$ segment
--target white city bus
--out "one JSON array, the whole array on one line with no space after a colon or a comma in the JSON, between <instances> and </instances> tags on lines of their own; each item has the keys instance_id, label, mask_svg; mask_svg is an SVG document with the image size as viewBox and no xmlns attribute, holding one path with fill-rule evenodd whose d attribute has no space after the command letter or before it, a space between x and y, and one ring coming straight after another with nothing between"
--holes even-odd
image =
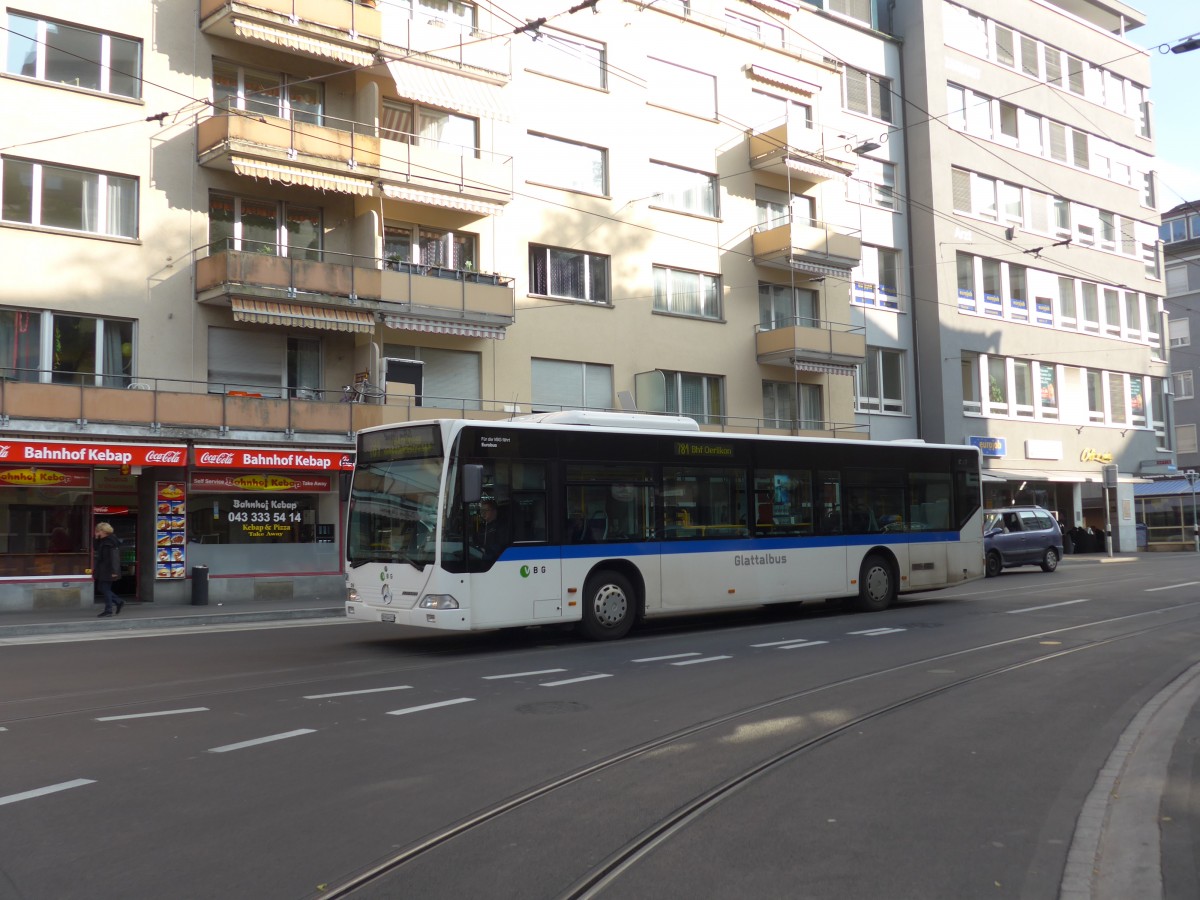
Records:
<instances>
[{"instance_id":1,"label":"white city bus","mask_svg":"<svg viewBox=\"0 0 1200 900\"><path fill-rule=\"evenodd\" d=\"M351 619L457 631L572 623L589 639L619 639L641 618L799 601L852 597L860 610L885 610L903 593L957 585L984 576L979 453L975 447L705 433L687 418L575 411L496 422L438 420L366 429L358 435L347 528L347 614Z\"/></svg>"}]
</instances>

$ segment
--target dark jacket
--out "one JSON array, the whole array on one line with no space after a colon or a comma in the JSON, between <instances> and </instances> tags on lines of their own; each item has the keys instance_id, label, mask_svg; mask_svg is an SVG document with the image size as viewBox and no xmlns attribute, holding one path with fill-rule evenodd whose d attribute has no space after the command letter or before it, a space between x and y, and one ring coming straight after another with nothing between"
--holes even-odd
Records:
<instances>
[{"instance_id":1,"label":"dark jacket","mask_svg":"<svg viewBox=\"0 0 1200 900\"><path fill-rule=\"evenodd\" d=\"M107 535L94 544L94 555L93 576L95 581L116 581L120 576L120 541L113 535Z\"/></svg>"}]
</instances>

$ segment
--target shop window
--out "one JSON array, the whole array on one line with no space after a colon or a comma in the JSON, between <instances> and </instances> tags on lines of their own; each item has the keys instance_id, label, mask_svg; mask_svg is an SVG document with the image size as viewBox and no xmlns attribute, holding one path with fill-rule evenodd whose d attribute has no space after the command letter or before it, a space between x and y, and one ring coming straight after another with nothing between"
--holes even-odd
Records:
<instances>
[{"instance_id":1,"label":"shop window","mask_svg":"<svg viewBox=\"0 0 1200 900\"><path fill-rule=\"evenodd\" d=\"M15 577L62 575L83 575L91 568L90 517L92 495L90 487L57 485L52 487L0 487L0 522L6 523L0 534L0 576ZM79 477L90 482L90 471Z\"/></svg>"},{"instance_id":2,"label":"shop window","mask_svg":"<svg viewBox=\"0 0 1200 900\"><path fill-rule=\"evenodd\" d=\"M311 544L317 541L315 525L319 518L320 494L274 493L267 497L259 496L251 492L233 493L206 493L189 492L187 502L187 531L189 541L202 544L257 546L273 544Z\"/></svg>"}]
</instances>

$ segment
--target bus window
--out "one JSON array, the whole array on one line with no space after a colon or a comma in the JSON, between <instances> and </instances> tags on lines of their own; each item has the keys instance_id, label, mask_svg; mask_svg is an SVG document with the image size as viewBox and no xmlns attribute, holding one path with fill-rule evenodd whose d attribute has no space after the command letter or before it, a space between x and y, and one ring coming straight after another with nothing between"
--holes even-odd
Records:
<instances>
[{"instance_id":1,"label":"bus window","mask_svg":"<svg viewBox=\"0 0 1200 900\"><path fill-rule=\"evenodd\" d=\"M842 519L842 510L841 477L840 472L832 471L821 471L819 475L821 493L820 512L820 534L839 534L843 532Z\"/></svg>"},{"instance_id":2,"label":"bus window","mask_svg":"<svg viewBox=\"0 0 1200 900\"><path fill-rule=\"evenodd\" d=\"M810 472L795 470L774 471L760 469L755 472L755 511L756 533L761 536L813 535L815 528L813 517L812 492L812 476Z\"/></svg>"},{"instance_id":3,"label":"bus window","mask_svg":"<svg viewBox=\"0 0 1200 900\"><path fill-rule=\"evenodd\" d=\"M909 472L909 529L915 531L945 531L951 528L950 516L953 493L952 479L949 473L933 473Z\"/></svg>"},{"instance_id":4,"label":"bus window","mask_svg":"<svg viewBox=\"0 0 1200 900\"><path fill-rule=\"evenodd\" d=\"M745 473L742 469L724 468L676 468L665 470L663 480L664 504L669 512L664 535L669 539L724 538L745 536L749 534L746 515L747 498Z\"/></svg>"},{"instance_id":5,"label":"bus window","mask_svg":"<svg viewBox=\"0 0 1200 900\"><path fill-rule=\"evenodd\" d=\"M645 541L653 538L656 515L656 506L648 467L595 464L570 465L566 469L566 527L564 542L569 544L623 541Z\"/></svg>"}]
</instances>

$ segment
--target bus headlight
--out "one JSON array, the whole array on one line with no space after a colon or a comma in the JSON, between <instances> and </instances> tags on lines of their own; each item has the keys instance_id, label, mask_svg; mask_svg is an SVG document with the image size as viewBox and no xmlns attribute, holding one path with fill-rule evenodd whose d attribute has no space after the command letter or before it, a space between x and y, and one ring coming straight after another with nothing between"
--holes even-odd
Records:
<instances>
[{"instance_id":1,"label":"bus headlight","mask_svg":"<svg viewBox=\"0 0 1200 900\"><path fill-rule=\"evenodd\" d=\"M359 596L356 587L350 584L347 584L347 594L346 598L347 602L359 602Z\"/></svg>"},{"instance_id":2,"label":"bus headlight","mask_svg":"<svg viewBox=\"0 0 1200 900\"><path fill-rule=\"evenodd\" d=\"M446 594L428 594L423 597L417 607L427 609L441 610L460 609L458 601L452 595Z\"/></svg>"}]
</instances>

